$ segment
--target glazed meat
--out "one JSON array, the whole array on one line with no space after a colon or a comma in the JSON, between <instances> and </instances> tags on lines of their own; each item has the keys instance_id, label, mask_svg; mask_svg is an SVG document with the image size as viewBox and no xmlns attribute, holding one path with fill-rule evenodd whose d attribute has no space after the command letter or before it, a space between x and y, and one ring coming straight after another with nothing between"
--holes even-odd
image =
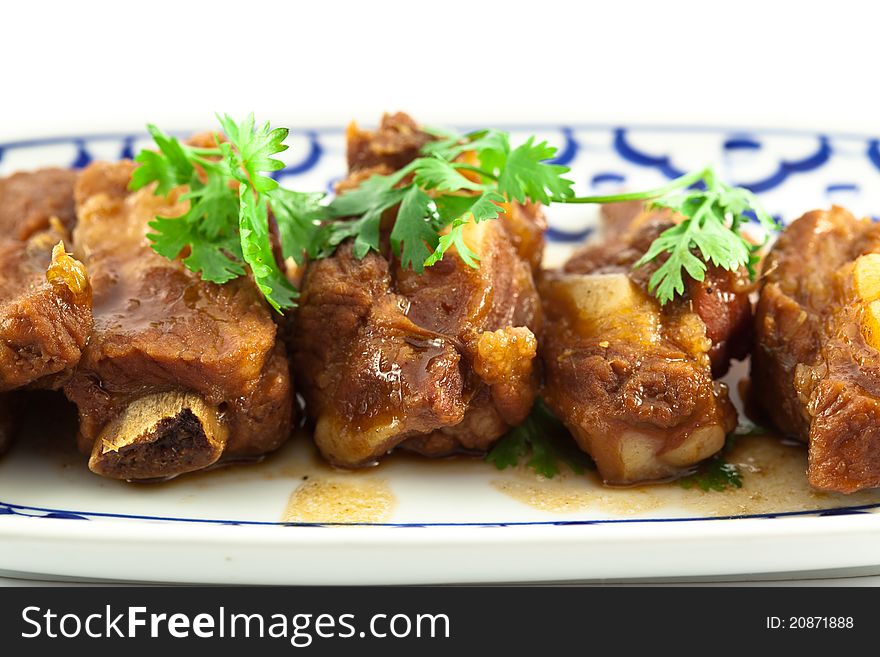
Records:
<instances>
[{"instance_id":1,"label":"glazed meat","mask_svg":"<svg viewBox=\"0 0 880 657\"><path fill-rule=\"evenodd\" d=\"M15 430L15 397L11 390L24 387L56 388L64 383L79 359L91 327L91 294L83 266L64 252L63 242L68 239L67 230L73 223L73 183L77 173L58 169L46 169L34 172L19 173L0 180L0 321L0 454L11 443Z\"/></svg>"},{"instance_id":2,"label":"glazed meat","mask_svg":"<svg viewBox=\"0 0 880 657\"><path fill-rule=\"evenodd\" d=\"M780 430L809 444L808 481L817 488L848 493L880 485L880 294L880 226L867 219L859 220L842 208L833 207L828 211L811 211L790 225L783 233L766 260L764 280L756 313L756 344L752 361L752 389L756 400Z\"/></svg>"},{"instance_id":3,"label":"glazed meat","mask_svg":"<svg viewBox=\"0 0 880 657\"><path fill-rule=\"evenodd\" d=\"M129 162L93 164L83 171L75 189L79 222L75 234L76 251L89 268L94 294L94 329L74 378L65 386L66 395L78 405L80 422L79 448L91 454L89 468L104 476L127 479L165 478L209 466L221 460L251 457L274 450L290 435L293 405L287 358L270 311L249 279L241 278L222 286L204 282L179 261L169 261L150 250L147 224L156 216L178 216L184 209L178 188L169 199L154 196L150 187L131 193L126 189L135 164Z\"/></svg>"},{"instance_id":4,"label":"glazed meat","mask_svg":"<svg viewBox=\"0 0 880 657\"><path fill-rule=\"evenodd\" d=\"M0 222L5 230L0 240L0 392L28 386L53 388L61 385L79 359L91 326L91 292L83 265L66 254L62 242L68 237L61 221L45 212L66 206L70 188L56 184L61 173L55 169L31 173L21 173L0 181ZM22 224L15 223L11 208L21 212Z\"/></svg>"},{"instance_id":5,"label":"glazed meat","mask_svg":"<svg viewBox=\"0 0 880 657\"><path fill-rule=\"evenodd\" d=\"M629 230L613 225L605 241L587 247L575 254L561 270L546 274L540 285L546 319L541 351L545 369L544 401L571 431L581 448L593 456L602 479L609 484L630 484L679 476L723 447L726 434L736 426L736 414L724 385L713 380L713 373L726 371L730 356L744 357L751 312L745 274L710 268L703 283L691 281L685 295L661 307L647 292L647 281L657 264L633 270L632 266L670 222L667 216L637 213ZM619 208L605 217L619 222Z\"/></svg>"},{"instance_id":6,"label":"glazed meat","mask_svg":"<svg viewBox=\"0 0 880 657\"><path fill-rule=\"evenodd\" d=\"M536 338L543 318L532 274L532 263L541 260L543 219L537 206L508 205L501 219L468 226L465 240L482 257L479 268L469 268L453 252L422 274L403 269L393 257L372 252L359 260L353 256L351 243L343 243L333 256L310 264L304 276L294 338L294 365L321 452L334 464L349 466L367 465L398 445L434 457L462 450L482 452L509 429L524 420L532 405L537 385ZM376 133L349 129L350 178L341 185L344 190L376 172L389 172L411 160L428 138L406 115L386 116Z\"/></svg>"},{"instance_id":7,"label":"glazed meat","mask_svg":"<svg viewBox=\"0 0 880 657\"><path fill-rule=\"evenodd\" d=\"M76 219L75 215L73 191L78 172L74 170L48 168L33 172L19 172L0 180L0 235L24 241L36 233L50 228L50 221L53 217L58 219L63 230L69 233L75 224Z\"/></svg>"}]
</instances>

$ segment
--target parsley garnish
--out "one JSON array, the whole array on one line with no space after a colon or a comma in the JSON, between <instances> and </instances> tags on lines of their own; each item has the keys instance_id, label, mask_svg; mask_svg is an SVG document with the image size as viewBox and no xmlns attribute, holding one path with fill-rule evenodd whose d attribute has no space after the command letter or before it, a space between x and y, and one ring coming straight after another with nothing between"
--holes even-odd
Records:
<instances>
[{"instance_id":1,"label":"parsley garnish","mask_svg":"<svg viewBox=\"0 0 880 657\"><path fill-rule=\"evenodd\" d=\"M147 235L155 252L170 259L182 256L185 267L200 274L203 280L222 284L245 274L248 267L257 286L271 306L279 312L294 305L298 293L279 267L274 256L269 224L269 210L276 220L283 255L302 262L306 254L315 255L319 245L313 240L325 211L320 204L321 194L306 194L280 188L275 180L265 174L281 169L284 164L273 156L286 150L287 129L270 127L269 123L256 127L252 114L239 124L226 115L217 116L227 140L217 137L218 147L196 148L182 143L152 125L147 126L159 150L142 150L135 159L140 165L133 174L130 187L133 191L155 182L155 194L164 196L182 184L189 188L180 198L189 202L188 211L177 217L158 217L149 224L153 231Z\"/></svg>"},{"instance_id":2,"label":"parsley garnish","mask_svg":"<svg viewBox=\"0 0 880 657\"><path fill-rule=\"evenodd\" d=\"M516 467L523 458L529 457L526 465L536 473L547 478L552 478L560 472L558 462L564 462L575 474L582 474L585 469L591 469L595 467L589 456L576 447L564 426L549 410L541 400L537 400L530 414L523 423L509 431L493 448L486 456L486 460L492 463L500 470L510 467Z\"/></svg>"},{"instance_id":3,"label":"parsley garnish","mask_svg":"<svg viewBox=\"0 0 880 657\"><path fill-rule=\"evenodd\" d=\"M685 489L698 488L705 492L712 491L723 492L731 488L742 488L741 476L737 467L721 458L714 457L709 460L695 473L679 480L680 485Z\"/></svg>"},{"instance_id":4,"label":"parsley garnish","mask_svg":"<svg viewBox=\"0 0 880 657\"><path fill-rule=\"evenodd\" d=\"M565 198L572 196L572 182L562 177L569 168L544 162L555 154L556 149L543 142L536 144L533 138L514 148L510 144L507 133L487 129L463 136L451 135L425 145L422 156L392 174L372 176L355 189L339 195L328 206L329 214L338 219L331 224L328 240L333 247L349 237L354 237L354 255L361 258L371 250L380 251L379 228L383 213L399 205L398 214L390 235L391 249L403 266L419 272L441 260L452 246L467 265L476 267L480 257L465 243L464 232L466 225L498 218L506 201L531 201L547 203L554 197ZM467 152L479 166L462 159Z\"/></svg>"},{"instance_id":5,"label":"parsley garnish","mask_svg":"<svg viewBox=\"0 0 880 657\"><path fill-rule=\"evenodd\" d=\"M657 189L647 191L606 196L579 197L553 200L568 203L608 203L645 199L652 207L669 209L684 217L682 221L666 230L655 239L646 253L634 264L635 269L656 259L663 254L669 255L649 279L648 288L663 305L684 292L683 272L697 281L703 281L708 262L731 272L745 266L754 279L758 250L763 246L750 243L740 232L743 225L750 220L749 210L768 233L778 230L778 223L761 206L754 194L745 188L733 187L720 181L710 166L700 171L684 175ZM702 190L692 187L702 183Z\"/></svg>"},{"instance_id":6,"label":"parsley garnish","mask_svg":"<svg viewBox=\"0 0 880 657\"><path fill-rule=\"evenodd\" d=\"M670 209L685 219L662 233L633 267L640 267L666 254L666 258L649 279L648 289L663 305L685 291L684 274L702 282L708 263L732 271L746 266L753 278L759 245L752 245L740 232L752 211L762 227L771 232L779 227L773 218L763 210L752 192L722 183L711 168L684 175L657 189L616 195L575 197L571 181L563 177L569 168L547 163L557 150L543 142L535 144L534 137L512 149L507 132L486 129L462 136L446 133L423 148L423 156L390 176L374 176L358 188L339 197L330 206L336 216L361 218L339 222L334 229L334 245L348 237L355 237L355 256L362 257L368 250L379 250L379 224L382 213L400 203L400 210L391 235L391 248L404 266L419 271L438 262L453 245L467 265L475 267L480 257L464 242L465 225L499 217L499 204L506 201L552 203L607 203L643 199L653 207ZM408 175L413 178L407 186L399 186Z\"/></svg>"},{"instance_id":7,"label":"parsley garnish","mask_svg":"<svg viewBox=\"0 0 880 657\"><path fill-rule=\"evenodd\" d=\"M722 450L711 458L703 462L694 473L679 480L679 484L686 489L698 488L705 492L713 491L722 492L732 488L742 488L741 474L737 466L726 461L724 455L730 451L737 437L743 435L753 435L751 427L738 427L735 431L728 435Z\"/></svg>"},{"instance_id":8,"label":"parsley garnish","mask_svg":"<svg viewBox=\"0 0 880 657\"><path fill-rule=\"evenodd\" d=\"M293 307L298 294L274 260L269 218L271 214L277 224L282 256L298 261L329 256L343 240L353 238L353 251L357 259L380 249L380 227L385 212L398 210L389 238L391 250L402 266L419 272L441 260L453 246L466 265L477 268L480 257L465 240L467 225L498 218L506 202L567 203L607 203L640 199L683 215L683 221L663 232L634 267L665 257L648 282L649 289L663 305L684 291L684 274L702 281L709 263L731 271L747 266L753 277L757 248L739 233L751 210L765 230L778 228L750 191L721 183L710 167L681 177L658 189L617 195L575 197L565 166L549 163L557 150L533 137L514 147L505 131L483 130L461 135L438 131L414 161L390 175L375 175L326 204L323 193L304 193L281 188L269 174L284 166L275 156L286 149L287 129L256 126L252 115L239 124L226 115L218 117L227 141L217 138L217 148L195 148L148 125L158 151L143 150L136 159L140 164L130 183L133 190L155 182L155 194L165 195L180 184L189 187L183 197L190 207L181 217L157 217L148 236L155 251L168 258L183 257L184 264L207 280L221 284L250 272L267 301L277 310Z\"/></svg>"}]
</instances>

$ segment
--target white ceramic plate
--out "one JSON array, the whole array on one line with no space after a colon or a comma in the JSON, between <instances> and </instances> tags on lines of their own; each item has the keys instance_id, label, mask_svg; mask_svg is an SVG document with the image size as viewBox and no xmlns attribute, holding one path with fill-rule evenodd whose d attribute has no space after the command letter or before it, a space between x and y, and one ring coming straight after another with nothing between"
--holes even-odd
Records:
<instances>
[{"instance_id":1,"label":"white ceramic plate","mask_svg":"<svg viewBox=\"0 0 880 657\"><path fill-rule=\"evenodd\" d=\"M336 472L319 462L306 436L300 436L262 463L237 466L154 485L130 485L90 475L56 411L40 415L0 466L0 571L52 576L174 582L280 583L413 583L526 581L725 576L880 568L880 492L845 496L812 492L804 481L805 450L767 437L742 438L730 458L744 471L743 488L725 492L686 490L675 484L627 489L604 489L590 473L544 480L525 469L500 471L478 459L427 461L395 454L374 470ZM652 187L684 171L714 163L725 179L755 189L771 212L789 221L811 208L840 203L859 214L880 215L880 147L877 140L855 135L827 135L764 130L535 125L511 127L515 139L535 133L560 147L558 161L568 165L581 193ZM47 165L85 166L91 159L128 157L148 142L139 135L96 135L0 144L0 175ZM327 189L344 170L344 132L334 128L293 130L282 180L289 187ZM591 233L597 209L569 205L550 209L548 261L557 262ZM744 363L727 376L733 390L748 371ZM54 404L42 397L31 404L39 411Z\"/></svg>"}]
</instances>

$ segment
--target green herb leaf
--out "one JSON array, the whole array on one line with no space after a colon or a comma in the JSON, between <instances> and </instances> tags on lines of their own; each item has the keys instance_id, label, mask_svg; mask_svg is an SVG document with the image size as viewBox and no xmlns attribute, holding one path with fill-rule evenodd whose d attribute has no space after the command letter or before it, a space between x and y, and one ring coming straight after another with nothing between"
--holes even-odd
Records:
<instances>
[{"instance_id":1,"label":"green herb leaf","mask_svg":"<svg viewBox=\"0 0 880 657\"><path fill-rule=\"evenodd\" d=\"M176 186L190 183L195 171L191 157L177 139L167 135L154 125L148 124L147 128L154 140L159 150L158 152L146 150L141 151L134 159L141 165L135 170L129 185L129 189L136 190L155 181L157 185L156 193L160 195L166 195Z\"/></svg>"},{"instance_id":2,"label":"green herb leaf","mask_svg":"<svg viewBox=\"0 0 880 657\"><path fill-rule=\"evenodd\" d=\"M287 150L288 146L283 143L289 132L286 128L271 128L269 122L255 129L255 117L252 112L243 122L237 123L227 115L216 115L229 141L219 144L224 153L230 170L237 179L259 193L275 189L278 185L277 181L261 173L281 170L284 166L283 162L271 156Z\"/></svg>"},{"instance_id":3,"label":"green herb leaf","mask_svg":"<svg viewBox=\"0 0 880 657\"><path fill-rule=\"evenodd\" d=\"M653 207L666 208L683 216L683 221L661 233L633 267L638 268L662 257L666 258L651 276L648 287L663 305L685 291L684 275L702 282L708 263L732 271L745 266L754 279L758 251L762 246L749 243L739 231L750 219L748 213L750 209L768 234L779 230L779 225L761 206L754 194L747 189L730 186L719 181L711 167L702 170L686 174L657 189L602 196L556 196L550 201L568 203L609 203L638 200L649 201ZM690 189L694 184L702 183L705 189Z\"/></svg>"},{"instance_id":4,"label":"green herb leaf","mask_svg":"<svg viewBox=\"0 0 880 657\"><path fill-rule=\"evenodd\" d=\"M437 245L439 240L434 224L436 212L432 199L416 185L411 185L404 193L399 212L390 236L391 245L394 253L400 260L402 267L421 272L425 263Z\"/></svg>"},{"instance_id":5,"label":"green herb leaf","mask_svg":"<svg viewBox=\"0 0 880 657\"><path fill-rule=\"evenodd\" d=\"M276 262L269 236L267 206L265 201L243 184L240 188L240 206L239 227L242 255L250 267L256 284L272 307L277 311L292 307L297 297L297 291L280 270Z\"/></svg>"},{"instance_id":6,"label":"green herb leaf","mask_svg":"<svg viewBox=\"0 0 880 657\"><path fill-rule=\"evenodd\" d=\"M723 492L732 488L741 488L743 484L738 468L733 464L726 462L723 458L714 457L708 461L695 473L679 480L679 484L686 489L698 488L706 492L712 491Z\"/></svg>"},{"instance_id":7,"label":"green herb leaf","mask_svg":"<svg viewBox=\"0 0 880 657\"><path fill-rule=\"evenodd\" d=\"M171 260L175 259L188 249L189 253L183 261L187 268L199 274L206 281L222 284L245 274L242 264L240 244L236 236L226 237L220 236L210 239L198 233L196 227L184 218L170 218L158 217L148 225L156 232L147 235L155 252Z\"/></svg>"},{"instance_id":8,"label":"green herb leaf","mask_svg":"<svg viewBox=\"0 0 880 657\"><path fill-rule=\"evenodd\" d=\"M436 157L429 157L416 159L414 169L414 184L424 190L453 191L467 190L478 191L482 190L484 186L469 179L462 175L452 162Z\"/></svg>"},{"instance_id":9,"label":"green herb leaf","mask_svg":"<svg viewBox=\"0 0 880 657\"><path fill-rule=\"evenodd\" d=\"M319 253L319 245L316 239L321 223L328 218L328 210L322 203L325 194L299 192L278 187L267 194L272 212L277 224L284 258L293 258L298 264L302 264L306 257L317 257Z\"/></svg>"},{"instance_id":10,"label":"green herb leaf","mask_svg":"<svg viewBox=\"0 0 880 657\"><path fill-rule=\"evenodd\" d=\"M165 196L180 185L189 187L179 200L189 202L189 209L178 217L158 217L149 224L152 231L147 236L154 251L169 259L183 258L184 265L207 281L221 284L246 274L249 267L259 289L273 308L280 311L295 304L296 292L275 261L268 215L270 206L277 225L283 255L301 263L307 255L328 254L324 243L328 231L321 225L330 215L321 202L324 194L305 194L279 188L277 182L266 174L283 168L284 164L273 156L286 150L287 129L273 128L267 123L257 127L252 114L239 124L225 114L217 117L227 137L215 148L195 148L182 143L151 125L147 126L159 151L143 150L135 159L140 165L133 174L129 187L134 190L155 183L155 194Z\"/></svg>"},{"instance_id":11,"label":"green herb leaf","mask_svg":"<svg viewBox=\"0 0 880 657\"><path fill-rule=\"evenodd\" d=\"M594 469L595 465L588 455L579 449L564 426L549 410L541 400L537 400L530 414L522 424L512 429L495 445L486 458L500 470L518 465L524 457L531 456L525 464L536 473L547 478L551 478L560 473L559 462L563 463L576 474L582 474L585 469Z\"/></svg>"},{"instance_id":12,"label":"green herb leaf","mask_svg":"<svg viewBox=\"0 0 880 657\"><path fill-rule=\"evenodd\" d=\"M511 151L500 174L498 182L498 191L512 201L524 202L530 200L548 205L552 198L565 198L573 195L572 182L561 176L571 170L564 166L548 164L544 161L551 158L556 154L556 149L543 142L536 144L531 136L526 142Z\"/></svg>"},{"instance_id":13,"label":"green herb leaf","mask_svg":"<svg viewBox=\"0 0 880 657\"><path fill-rule=\"evenodd\" d=\"M452 196L440 197L436 203L441 225L450 225L450 229L447 233L440 236L434 251L427 258L424 264L429 267L442 259L447 251L454 246L460 258L470 267L476 267L480 257L464 242L464 227L472 222L476 223L497 218L501 210L499 206L506 199L497 192L489 190L476 197L462 197Z\"/></svg>"},{"instance_id":14,"label":"green herb leaf","mask_svg":"<svg viewBox=\"0 0 880 657\"><path fill-rule=\"evenodd\" d=\"M742 478L737 466L726 461L724 456L729 453L733 447L738 436L753 435L751 431L756 425L749 427L742 425L737 427L734 431L726 436L723 448L716 455L700 464L694 473L679 480L679 484L686 489L699 488L705 492L712 491L723 492L730 489L742 487Z\"/></svg>"},{"instance_id":15,"label":"green herb leaf","mask_svg":"<svg viewBox=\"0 0 880 657\"><path fill-rule=\"evenodd\" d=\"M567 197L572 194L572 182L562 177L569 169L563 166L547 164L544 160L554 157L556 149L543 142L536 144L533 138L512 150L506 132L487 130L462 135L434 130L441 138L424 145L423 155L402 169L388 176L373 176L358 187L341 195L330 204L331 215L339 218L329 232L329 244L335 245L350 237L355 237L354 253L358 258L379 247L379 227L382 214L402 202L391 236L392 251L400 258L402 266L419 271L438 262L452 246L468 266L477 267L480 257L463 241L466 224L497 218L501 212L497 205L511 200L543 202L551 200L552 196ZM473 152L480 163L479 167L458 160L465 152ZM462 171L469 171L477 176L465 176ZM410 174L411 182L402 185Z\"/></svg>"},{"instance_id":16,"label":"green herb leaf","mask_svg":"<svg viewBox=\"0 0 880 657\"><path fill-rule=\"evenodd\" d=\"M187 222L198 227L199 232L211 241L223 234L230 234L235 232L229 228L238 222L238 191L227 184L227 180L223 176L211 175L203 185L200 181L192 181L190 190L182 196L180 200L188 200L191 204L189 211L186 215Z\"/></svg>"}]
</instances>

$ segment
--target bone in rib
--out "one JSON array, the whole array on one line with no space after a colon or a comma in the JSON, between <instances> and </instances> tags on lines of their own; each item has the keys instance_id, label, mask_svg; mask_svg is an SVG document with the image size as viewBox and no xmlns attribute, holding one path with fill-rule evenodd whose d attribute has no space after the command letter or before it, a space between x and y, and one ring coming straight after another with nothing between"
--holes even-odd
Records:
<instances>
[{"instance_id":1,"label":"bone in rib","mask_svg":"<svg viewBox=\"0 0 880 657\"><path fill-rule=\"evenodd\" d=\"M165 478L204 468L221 460L260 456L279 447L290 435L293 405L286 352L270 312L251 280L245 277L221 286L205 282L177 261L169 261L150 250L147 224L157 216L178 216L184 210L180 187L168 199L154 195L151 188L129 193L127 186L135 164L127 162L92 164L83 172L75 188L78 223L75 233L76 251L89 268L94 292L94 330L75 375L65 388L67 396L78 405L80 422L79 449L91 453L89 467L100 475L124 479Z\"/></svg>"}]
</instances>

